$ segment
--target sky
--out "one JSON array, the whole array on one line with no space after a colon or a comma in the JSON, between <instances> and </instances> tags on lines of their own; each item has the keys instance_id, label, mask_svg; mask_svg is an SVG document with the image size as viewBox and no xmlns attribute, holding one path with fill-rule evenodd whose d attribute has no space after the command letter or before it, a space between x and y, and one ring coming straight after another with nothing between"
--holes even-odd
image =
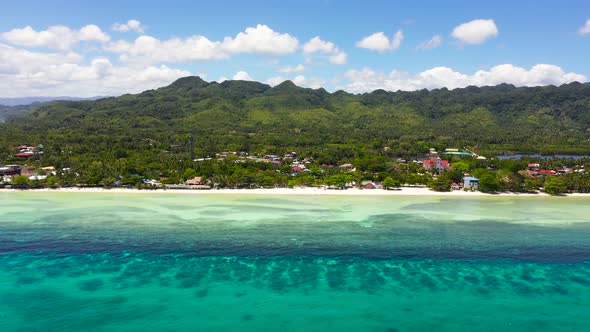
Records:
<instances>
[{"instance_id":1,"label":"sky","mask_svg":"<svg viewBox=\"0 0 590 332\"><path fill-rule=\"evenodd\" d=\"M132 1L76 1L52 0L40 1L5 1L0 7L0 97L55 96L89 97L135 93L167 85L180 77L196 75L206 80L219 82L230 79L254 80L273 85L290 80L300 86L361 93L381 89L393 91L493 85L507 83L521 86L558 85L575 81L586 82L590 77L590 0L478 1L347 1L343 0L219 1Z\"/></svg>"}]
</instances>

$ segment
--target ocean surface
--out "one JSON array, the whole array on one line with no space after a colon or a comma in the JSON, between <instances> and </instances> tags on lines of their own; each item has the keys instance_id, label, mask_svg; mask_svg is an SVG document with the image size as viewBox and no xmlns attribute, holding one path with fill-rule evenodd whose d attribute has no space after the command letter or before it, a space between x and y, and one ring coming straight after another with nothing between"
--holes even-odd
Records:
<instances>
[{"instance_id":1,"label":"ocean surface","mask_svg":"<svg viewBox=\"0 0 590 332\"><path fill-rule=\"evenodd\" d=\"M0 192L0 332L19 331L427 331L590 331L590 198L536 197L431 197L275 196L155 194Z\"/></svg>"}]
</instances>

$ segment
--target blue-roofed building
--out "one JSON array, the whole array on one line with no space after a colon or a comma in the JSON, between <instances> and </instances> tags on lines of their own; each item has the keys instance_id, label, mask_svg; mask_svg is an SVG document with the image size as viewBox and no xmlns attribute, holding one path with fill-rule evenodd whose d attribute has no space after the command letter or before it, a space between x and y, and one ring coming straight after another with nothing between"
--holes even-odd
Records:
<instances>
[{"instance_id":1,"label":"blue-roofed building","mask_svg":"<svg viewBox=\"0 0 590 332\"><path fill-rule=\"evenodd\" d=\"M474 177L465 177L463 178L464 184L463 186L464 190L478 190L479 188L479 179Z\"/></svg>"}]
</instances>

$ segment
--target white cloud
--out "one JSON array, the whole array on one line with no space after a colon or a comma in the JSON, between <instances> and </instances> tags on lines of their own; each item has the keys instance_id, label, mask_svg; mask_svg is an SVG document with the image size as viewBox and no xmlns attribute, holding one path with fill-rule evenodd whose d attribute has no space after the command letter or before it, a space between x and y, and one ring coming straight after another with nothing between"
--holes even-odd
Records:
<instances>
[{"instance_id":1,"label":"white cloud","mask_svg":"<svg viewBox=\"0 0 590 332\"><path fill-rule=\"evenodd\" d=\"M283 73L291 73L300 72L305 70L305 66L301 64L299 64L295 66L290 66L284 67L279 69L278 72Z\"/></svg>"},{"instance_id":2,"label":"white cloud","mask_svg":"<svg viewBox=\"0 0 590 332\"><path fill-rule=\"evenodd\" d=\"M272 77L266 80L265 83L271 86L275 86L289 79L282 76L275 76L277 77Z\"/></svg>"},{"instance_id":3,"label":"white cloud","mask_svg":"<svg viewBox=\"0 0 590 332\"><path fill-rule=\"evenodd\" d=\"M269 55L282 55L295 52L298 46L298 40L288 34L281 34L274 31L265 25L257 25L257 28L247 28L244 32L240 32L235 38L226 37L221 41L211 41L207 37L196 35L185 38L175 38L162 41L152 36L144 35L137 38L132 42L121 40L107 44L105 50L121 54L120 58L124 61L139 61L151 63L166 62L183 62L215 60L229 58L232 54L247 53Z\"/></svg>"},{"instance_id":4,"label":"white cloud","mask_svg":"<svg viewBox=\"0 0 590 332\"><path fill-rule=\"evenodd\" d=\"M81 28L78 34L78 39L82 41L89 41L106 42L110 40L110 36L106 35L98 26L90 24L92 25L87 25Z\"/></svg>"},{"instance_id":5,"label":"white cloud","mask_svg":"<svg viewBox=\"0 0 590 332\"><path fill-rule=\"evenodd\" d=\"M78 31L69 28L65 26L50 26L47 30L37 31L30 26L20 29L14 29L0 34L0 38L12 44L21 46L44 47L61 50L68 50L81 41L107 42L111 38L106 34L97 26L91 24L83 27Z\"/></svg>"},{"instance_id":6,"label":"white cloud","mask_svg":"<svg viewBox=\"0 0 590 332\"><path fill-rule=\"evenodd\" d=\"M479 86L497 85L503 83L513 84L517 86L539 86L552 84L558 85L575 81L585 82L587 77L573 72L567 73L558 66L546 64L538 64L527 70L510 64L504 64L493 67L488 70L480 70L471 75L461 73L447 67L436 67L422 72L417 75L413 75L395 70L388 73L377 71L367 68L360 70L348 70L344 76L348 82L339 88L353 92L369 92L378 89L383 89L391 91L403 90L410 91L422 89L432 89L445 87L450 89L464 87L472 85Z\"/></svg>"},{"instance_id":7,"label":"white cloud","mask_svg":"<svg viewBox=\"0 0 590 332\"><path fill-rule=\"evenodd\" d=\"M233 77L232 79L235 80L254 81L254 80L247 72L243 71L238 71Z\"/></svg>"},{"instance_id":8,"label":"white cloud","mask_svg":"<svg viewBox=\"0 0 590 332\"><path fill-rule=\"evenodd\" d=\"M335 43L324 41L318 36L311 38L307 43L303 44L303 49L304 53L309 53L307 54L320 52L323 53L333 53L336 48L334 44Z\"/></svg>"},{"instance_id":9,"label":"white cloud","mask_svg":"<svg viewBox=\"0 0 590 332\"><path fill-rule=\"evenodd\" d=\"M328 58L331 63L336 64L343 65L341 64L346 64L347 60L347 54L344 52L341 51L333 55Z\"/></svg>"},{"instance_id":10,"label":"white cloud","mask_svg":"<svg viewBox=\"0 0 590 332\"><path fill-rule=\"evenodd\" d=\"M326 82L325 80L318 78L307 78L303 75L298 75L293 78L289 78L281 76L273 77L266 80L265 83L270 85L275 86L287 80L291 80L295 84L298 86L310 88L315 89L322 87Z\"/></svg>"},{"instance_id":11,"label":"white cloud","mask_svg":"<svg viewBox=\"0 0 590 332\"><path fill-rule=\"evenodd\" d=\"M221 45L222 49L230 53L250 53L272 55L282 55L292 53L296 51L299 44L297 38L285 33L283 34L274 31L266 25L258 24L255 28L249 27L244 32L240 32L235 38L225 37Z\"/></svg>"},{"instance_id":12,"label":"white cloud","mask_svg":"<svg viewBox=\"0 0 590 332\"><path fill-rule=\"evenodd\" d=\"M364 38L360 41L356 43L357 48L358 47L382 52L390 49L390 43L388 37L382 32L378 32L368 36Z\"/></svg>"},{"instance_id":13,"label":"white cloud","mask_svg":"<svg viewBox=\"0 0 590 332\"><path fill-rule=\"evenodd\" d=\"M380 52L395 50L399 49L404 38L403 30L398 30L394 35L391 40L382 32L377 32L370 35L357 42L356 45L358 47Z\"/></svg>"},{"instance_id":14,"label":"white cloud","mask_svg":"<svg viewBox=\"0 0 590 332\"><path fill-rule=\"evenodd\" d=\"M419 50L430 50L440 46L442 44L443 40L439 35L434 35L431 39L423 42L418 45L417 48Z\"/></svg>"},{"instance_id":15,"label":"white cloud","mask_svg":"<svg viewBox=\"0 0 590 332\"><path fill-rule=\"evenodd\" d=\"M581 35L585 35L590 34L590 19L588 19L585 23L585 25L581 27L578 31L579 34Z\"/></svg>"},{"instance_id":16,"label":"white cloud","mask_svg":"<svg viewBox=\"0 0 590 332\"><path fill-rule=\"evenodd\" d=\"M203 36L194 36L183 39L177 38L162 41L149 35L144 35L137 38L132 43L122 40L111 43L105 47L106 50L121 54L120 58L124 61L133 62L139 61L155 63L160 62L177 62L202 61L226 58L230 56L220 50L220 42L213 42Z\"/></svg>"},{"instance_id":17,"label":"white cloud","mask_svg":"<svg viewBox=\"0 0 590 332\"><path fill-rule=\"evenodd\" d=\"M296 85L308 88L317 89L322 87L326 84L325 80L318 78L306 78L306 77L302 75L297 75L293 80L293 81Z\"/></svg>"},{"instance_id":18,"label":"white cloud","mask_svg":"<svg viewBox=\"0 0 590 332\"><path fill-rule=\"evenodd\" d=\"M483 19L477 19L466 23L464 23L454 28L451 34L452 37L456 39L463 44L480 44L484 43L487 39L498 36L498 30L494 20L490 19L485 20Z\"/></svg>"},{"instance_id":19,"label":"white cloud","mask_svg":"<svg viewBox=\"0 0 590 332\"><path fill-rule=\"evenodd\" d=\"M394 35L393 39L391 43L391 49L395 50L399 49L404 38L404 36L402 30L398 30Z\"/></svg>"},{"instance_id":20,"label":"white cloud","mask_svg":"<svg viewBox=\"0 0 590 332\"><path fill-rule=\"evenodd\" d=\"M330 63L337 64L345 64L347 61L347 54L343 51L336 47L334 43L322 40L319 36L315 36L303 45L303 53L310 55L315 53L319 53L327 56Z\"/></svg>"},{"instance_id":21,"label":"white cloud","mask_svg":"<svg viewBox=\"0 0 590 332\"><path fill-rule=\"evenodd\" d=\"M6 45L0 43L0 74L9 74L32 73L39 71L46 67L66 63L79 63L83 61L83 56L74 52L62 53L38 53L16 48Z\"/></svg>"},{"instance_id":22,"label":"white cloud","mask_svg":"<svg viewBox=\"0 0 590 332\"><path fill-rule=\"evenodd\" d=\"M45 53L28 51L0 44L0 95L8 97L39 96L72 96L87 97L99 95L119 95L125 93L135 93L169 84L176 79L185 76L192 75L188 71L171 68L164 66L115 66L107 58L99 57L93 58L88 64L84 64L84 58L78 54L70 52L66 53Z\"/></svg>"},{"instance_id":23,"label":"white cloud","mask_svg":"<svg viewBox=\"0 0 590 332\"><path fill-rule=\"evenodd\" d=\"M138 20L133 19L129 20L125 23L117 23L113 24L112 29L112 30L116 31L121 32L135 31L139 33L143 33L145 29L141 24L142 23Z\"/></svg>"}]
</instances>

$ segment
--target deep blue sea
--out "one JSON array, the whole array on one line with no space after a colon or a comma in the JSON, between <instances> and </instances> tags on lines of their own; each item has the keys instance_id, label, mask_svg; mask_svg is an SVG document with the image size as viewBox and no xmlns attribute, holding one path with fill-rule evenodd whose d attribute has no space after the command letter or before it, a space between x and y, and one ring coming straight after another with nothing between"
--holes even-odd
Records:
<instances>
[{"instance_id":1,"label":"deep blue sea","mask_svg":"<svg viewBox=\"0 0 590 332\"><path fill-rule=\"evenodd\" d=\"M538 197L300 196L148 193L144 194L31 192L0 192L0 331L385 331L590 331L590 198Z\"/></svg>"}]
</instances>

